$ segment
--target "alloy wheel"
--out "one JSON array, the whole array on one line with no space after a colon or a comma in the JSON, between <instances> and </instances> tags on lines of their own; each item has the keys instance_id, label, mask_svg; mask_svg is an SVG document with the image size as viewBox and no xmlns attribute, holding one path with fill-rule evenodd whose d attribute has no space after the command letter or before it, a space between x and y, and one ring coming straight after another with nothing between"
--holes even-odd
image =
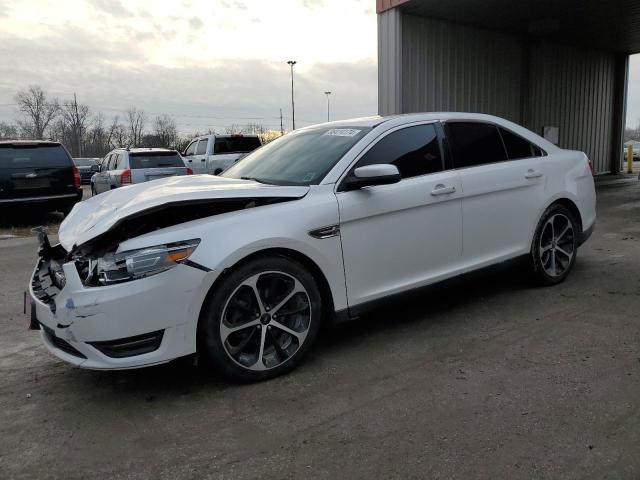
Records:
<instances>
[{"instance_id":1,"label":"alloy wheel","mask_svg":"<svg viewBox=\"0 0 640 480\"><path fill-rule=\"evenodd\" d=\"M544 225L540 236L539 251L539 255L542 266L547 275L556 278L561 276L570 268L575 252L574 230L572 222L566 215L558 213L548 218Z\"/></svg>"},{"instance_id":2,"label":"alloy wheel","mask_svg":"<svg viewBox=\"0 0 640 480\"><path fill-rule=\"evenodd\" d=\"M247 278L232 292L225 304L220 323L220 337L227 355L236 363L246 369L257 371L272 369L284 363L298 351L306 339L311 323L311 302L308 292L298 279L289 274L279 271L265 271Z\"/></svg>"}]
</instances>

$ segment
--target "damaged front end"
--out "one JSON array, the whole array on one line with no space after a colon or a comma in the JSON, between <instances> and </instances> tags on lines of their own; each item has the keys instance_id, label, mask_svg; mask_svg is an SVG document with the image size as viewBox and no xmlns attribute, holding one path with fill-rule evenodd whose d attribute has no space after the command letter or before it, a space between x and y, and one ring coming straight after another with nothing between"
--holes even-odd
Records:
<instances>
[{"instance_id":1,"label":"damaged front end","mask_svg":"<svg viewBox=\"0 0 640 480\"><path fill-rule=\"evenodd\" d=\"M37 230L40 245L38 261L31 280L32 319L36 319L44 342L51 352L64 360L84 368L108 369L130 368L164 362L195 351L195 345L184 329L196 320L210 269L190 259L203 241L197 224L184 227L185 238L180 238L181 228L171 230L170 234L148 237L163 240L146 245L140 242L124 243L149 233L216 216L298 199L304 196L308 190L299 188L283 189L254 186L246 187L242 184L243 192L255 194L241 197L239 188L227 197L223 197L223 192L199 192L209 198L186 198L171 194L162 200L159 191L149 200L149 191L120 203L116 196L100 195L78 205L61 226L59 232L60 244L52 245L44 229ZM171 275L159 274L172 269ZM210 231L210 227L203 227L202 232Z\"/></svg>"}]
</instances>

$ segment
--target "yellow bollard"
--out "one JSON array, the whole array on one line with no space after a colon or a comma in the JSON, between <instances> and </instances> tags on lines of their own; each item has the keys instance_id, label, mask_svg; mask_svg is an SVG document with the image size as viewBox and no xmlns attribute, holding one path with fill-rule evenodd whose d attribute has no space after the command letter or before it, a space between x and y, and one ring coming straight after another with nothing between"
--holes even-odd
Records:
<instances>
[{"instance_id":1,"label":"yellow bollard","mask_svg":"<svg viewBox=\"0 0 640 480\"><path fill-rule=\"evenodd\" d=\"M632 175L633 171L633 144L632 146L631 144L627 146L627 173Z\"/></svg>"}]
</instances>

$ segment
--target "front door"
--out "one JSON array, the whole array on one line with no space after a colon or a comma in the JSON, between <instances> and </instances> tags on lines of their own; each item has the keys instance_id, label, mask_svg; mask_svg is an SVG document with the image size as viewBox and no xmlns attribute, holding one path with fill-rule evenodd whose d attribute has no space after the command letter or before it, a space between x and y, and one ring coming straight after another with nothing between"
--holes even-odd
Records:
<instances>
[{"instance_id":1,"label":"front door","mask_svg":"<svg viewBox=\"0 0 640 480\"><path fill-rule=\"evenodd\" d=\"M437 281L456 269L460 261L462 236L461 225L460 196L461 187L458 175L455 171L444 171L441 147L436 125L432 123L400 128L384 136L361 157L351 171L360 166L385 163L397 165L403 179L396 184L367 187L354 191L338 191L337 196L340 214L340 224L348 299L350 308L388 295Z\"/></svg>"}]
</instances>

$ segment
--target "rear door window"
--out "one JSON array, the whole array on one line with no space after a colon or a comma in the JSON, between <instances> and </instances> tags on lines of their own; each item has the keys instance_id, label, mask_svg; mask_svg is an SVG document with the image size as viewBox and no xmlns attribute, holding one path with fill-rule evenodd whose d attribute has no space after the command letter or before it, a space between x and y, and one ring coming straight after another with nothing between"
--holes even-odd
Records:
<instances>
[{"instance_id":1,"label":"rear door window","mask_svg":"<svg viewBox=\"0 0 640 480\"><path fill-rule=\"evenodd\" d=\"M259 138L255 137L232 136L228 137L216 137L214 147L214 154L239 153L248 153L260 147L261 145Z\"/></svg>"},{"instance_id":2,"label":"rear door window","mask_svg":"<svg viewBox=\"0 0 640 480\"><path fill-rule=\"evenodd\" d=\"M50 144L24 146L12 144L2 144L0 147L0 169L7 169L27 168L31 169L38 168L70 167L72 162L67 152L61 145Z\"/></svg>"},{"instance_id":3,"label":"rear door window","mask_svg":"<svg viewBox=\"0 0 640 480\"><path fill-rule=\"evenodd\" d=\"M367 165L378 164L394 164L400 172L403 179L443 171L442 157L436 129L433 124L428 124L404 128L389 134L376 143L358 162L355 168Z\"/></svg>"},{"instance_id":4,"label":"rear door window","mask_svg":"<svg viewBox=\"0 0 640 480\"><path fill-rule=\"evenodd\" d=\"M197 146L196 155L205 155L207 150L207 148L208 140L204 139L206 140L200 140Z\"/></svg>"},{"instance_id":5,"label":"rear door window","mask_svg":"<svg viewBox=\"0 0 640 480\"><path fill-rule=\"evenodd\" d=\"M182 160L176 152L156 152L152 153L130 153L129 159L130 169L153 168L183 167L185 166Z\"/></svg>"},{"instance_id":6,"label":"rear door window","mask_svg":"<svg viewBox=\"0 0 640 480\"><path fill-rule=\"evenodd\" d=\"M445 125L445 130L453 160L455 168L463 168L504 161L507 160L507 155L500 135L498 129L495 125L478 122L447 122Z\"/></svg>"},{"instance_id":7,"label":"rear door window","mask_svg":"<svg viewBox=\"0 0 640 480\"><path fill-rule=\"evenodd\" d=\"M524 138L510 131L503 128L499 128L509 159L511 160L534 157L535 156L541 156L537 153L541 150Z\"/></svg>"}]
</instances>

